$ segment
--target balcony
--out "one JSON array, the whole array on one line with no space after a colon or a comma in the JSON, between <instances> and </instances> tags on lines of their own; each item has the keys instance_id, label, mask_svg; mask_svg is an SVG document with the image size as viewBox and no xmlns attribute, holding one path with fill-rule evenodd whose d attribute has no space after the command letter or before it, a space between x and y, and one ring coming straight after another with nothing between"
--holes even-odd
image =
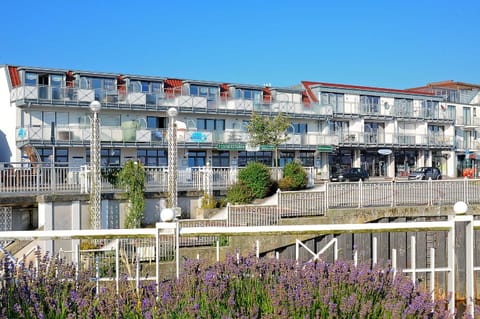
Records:
<instances>
[{"instance_id":1,"label":"balcony","mask_svg":"<svg viewBox=\"0 0 480 319\"><path fill-rule=\"evenodd\" d=\"M387 147L420 148L428 147L445 149L446 148L453 148L453 138L445 136L433 136L425 134L402 134L382 133L360 132L355 132L351 131L342 133L337 136L339 145L343 146L360 147Z\"/></svg>"},{"instance_id":2,"label":"balcony","mask_svg":"<svg viewBox=\"0 0 480 319\"><path fill-rule=\"evenodd\" d=\"M321 105L312 103L307 105L290 99L283 98L279 100L273 100L265 103L261 101L214 96L191 96L186 90L180 89L173 92L159 92L155 93L135 92L122 92L115 90L89 89L82 89L74 87L28 86L20 86L12 89L10 96L10 101L20 107L33 104L42 105L49 104L53 106L87 106L92 100L99 100L104 108L147 110L166 110L170 107L176 107L181 112L200 112L242 114L250 114L254 111L266 114L289 113L292 117L317 118L324 118L333 114L333 109L329 106Z\"/></svg>"},{"instance_id":3,"label":"balcony","mask_svg":"<svg viewBox=\"0 0 480 319\"><path fill-rule=\"evenodd\" d=\"M88 146L90 143L90 127L86 125L70 124L72 125L55 126L52 137L52 129L51 125L21 127L16 129L16 140L18 144L31 143L37 145L51 145L53 141L58 145L79 145ZM166 129L153 129L143 128L139 126L125 125L119 126L102 126L100 130L101 142L104 144L108 143L118 146L131 146L154 145L162 147L166 147L168 134ZM248 133L242 130L230 129L222 131L208 131L190 130L177 130L177 142L180 147L190 147L194 146L204 148L215 148L217 144L246 144L248 140ZM338 145L339 140L338 136L328 135L316 132L312 132L307 134L291 134L288 141L284 145L290 147L298 148L321 145ZM130 124L130 122L125 122L122 124Z\"/></svg>"},{"instance_id":4,"label":"balcony","mask_svg":"<svg viewBox=\"0 0 480 319\"><path fill-rule=\"evenodd\" d=\"M457 116L457 121L455 122L456 126L462 126L466 128L471 127L471 128L480 127L480 120L478 117L474 116L474 117L469 116L463 117L465 116L459 116L458 118Z\"/></svg>"}]
</instances>

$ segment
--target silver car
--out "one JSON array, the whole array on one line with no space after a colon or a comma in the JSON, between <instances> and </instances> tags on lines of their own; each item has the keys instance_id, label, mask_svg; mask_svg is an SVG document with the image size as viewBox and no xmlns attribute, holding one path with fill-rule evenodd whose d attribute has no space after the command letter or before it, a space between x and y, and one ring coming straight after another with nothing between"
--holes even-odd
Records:
<instances>
[{"instance_id":1,"label":"silver car","mask_svg":"<svg viewBox=\"0 0 480 319\"><path fill-rule=\"evenodd\" d=\"M416 171L411 172L409 176L408 177L409 180L426 180L430 179L435 180L440 180L443 178L439 169L434 167L421 167L414 170Z\"/></svg>"}]
</instances>

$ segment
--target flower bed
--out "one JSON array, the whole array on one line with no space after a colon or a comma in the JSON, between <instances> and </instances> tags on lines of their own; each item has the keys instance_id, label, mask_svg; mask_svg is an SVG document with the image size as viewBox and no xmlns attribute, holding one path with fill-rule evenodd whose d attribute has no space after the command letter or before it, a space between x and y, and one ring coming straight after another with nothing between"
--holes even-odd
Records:
<instances>
[{"instance_id":1,"label":"flower bed","mask_svg":"<svg viewBox=\"0 0 480 319\"><path fill-rule=\"evenodd\" d=\"M338 262L330 264L321 261L299 264L293 261L262 258L229 256L226 261L210 264L195 260L186 261L179 279L161 281L158 296L155 284L151 282L143 282L140 289L136 290L134 282L123 280L118 296L114 282L102 282L98 295L92 273L80 271L77 275L74 266L54 258L43 257L39 269L23 265L16 266L6 260L3 264L4 277L0 289L0 318L227 318L449 318L445 300L432 301L430 293L415 287L410 279L400 274L394 275L390 269L374 268L364 265L355 266L349 262Z\"/></svg>"}]
</instances>

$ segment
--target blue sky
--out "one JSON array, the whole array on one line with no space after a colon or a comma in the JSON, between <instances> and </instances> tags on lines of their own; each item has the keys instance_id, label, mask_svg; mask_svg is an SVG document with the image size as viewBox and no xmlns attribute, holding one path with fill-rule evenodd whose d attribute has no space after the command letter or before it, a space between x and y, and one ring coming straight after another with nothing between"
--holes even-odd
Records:
<instances>
[{"instance_id":1,"label":"blue sky","mask_svg":"<svg viewBox=\"0 0 480 319\"><path fill-rule=\"evenodd\" d=\"M269 83L273 86L290 86L304 80L401 89L423 85L429 82L451 80L480 84L480 28L479 23L480 1L412 0L358 1L301 1L268 0L216 1L119 1L84 0L54 1L3 1L0 5L2 16L0 20L0 64L21 65L168 77L236 83L259 84Z\"/></svg>"}]
</instances>

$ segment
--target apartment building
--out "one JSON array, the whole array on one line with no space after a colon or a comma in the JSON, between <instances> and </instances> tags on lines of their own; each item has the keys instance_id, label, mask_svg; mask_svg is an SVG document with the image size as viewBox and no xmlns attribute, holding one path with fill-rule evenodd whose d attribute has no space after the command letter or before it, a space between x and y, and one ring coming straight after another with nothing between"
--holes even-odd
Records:
<instances>
[{"instance_id":1,"label":"apartment building","mask_svg":"<svg viewBox=\"0 0 480 319\"><path fill-rule=\"evenodd\" d=\"M430 83L425 86L412 89L416 91L432 93L443 98L442 110L448 113L450 118L454 119L455 127L454 127L456 175L459 176L478 176L478 166L480 158L480 114L476 115L480 110L480 85L466 83L449 80L445 81Z\"/></svg>"},{"instance_id":2,"label":"apartment building","mask_svg":"<svg viewBox=\"0 0 480 319\"><path fill-rule=\"evenodd\" d=\"M455 152L459 139L458 104L453 104L435 92L424 89L401 90L304 81L292 87L277 87L99 72L4 65L0 69L0 105L2 112L0 119L0 162L21 162L27 160L25 145L34 146L40 161L78 167L90 163L90 103L95 100L101 103L100 119L101 127L101 165L106 166L117 166L130 159L139 160L149 166L166 166L168 159L168 144L167 137L168 119L167 110L173 106L178 110L177 123L178 168L183 169L210 164L215 167L242 167L251 161L259 161L269 165L273 165L273 148L269 145L261 145L256 151L247 147L248 136L245 127L253 111L269 117L282 112L290 117L289 141L279 147L280 166L297 158L307 167L314 167L319 177L328 178L331 170L349 166L364 167L373 176L403 176L416 167L425 166L438 166L446 176L456 176L459 158ZM456 113L450 109L454 105Z\"/></svg>"}]
</instances>

